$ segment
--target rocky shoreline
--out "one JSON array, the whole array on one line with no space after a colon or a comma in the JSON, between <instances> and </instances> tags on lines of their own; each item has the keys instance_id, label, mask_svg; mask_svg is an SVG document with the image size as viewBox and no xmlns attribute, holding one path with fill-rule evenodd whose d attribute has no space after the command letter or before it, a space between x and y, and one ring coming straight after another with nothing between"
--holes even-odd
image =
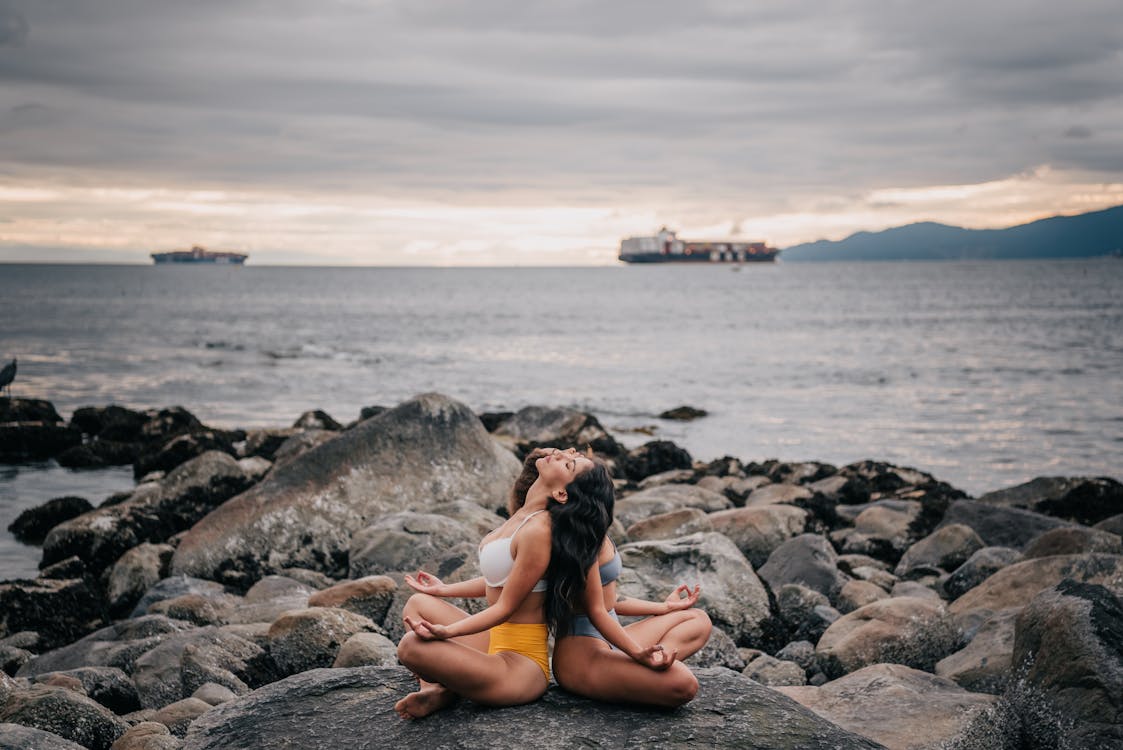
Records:
<instances>
[{"instance_id":1,"label":"rocky shoreline","mask_svg":"<svg viewBox=\"0 0 1123 750\"><path fill-rule=\"evenodd\" d=\"M1123 486L1109 478L1043 478L973 498L924 472L871 460L845 466L722 458L704 464L666 440L626 450L590 414L535 406L513 413L478 415L448 397L429 393L391 408L369 407L347 426L320 412L306 412L289 429L233 430L210 429L181 407L140 412L115 406L79 408L67 423L47 401L0 400L0 462L52 458L71 468L131 464L139 484L96 505L82 498L59 498L22 514L10 530L43 548L38 579L0 582L0 748L73 748L137 750L245 748L490 747L522 743L546 749L578 745L933 749L1123 747ZM476 576L475 545L498 522L521 457L536 445L590 445L612 468L619 490L613 534L624 558L621 592L647 598L664 597L679 581L702 583L702 605L716 625L709 645L690 660L702 687L692 704L670 713L590 703L552 687L544 699L528 706L491 710L467 703L420 722L401 722L390 708L411 682L395 656L407 573L422 567L451 582Z\"/></svg>"}]
</instances>

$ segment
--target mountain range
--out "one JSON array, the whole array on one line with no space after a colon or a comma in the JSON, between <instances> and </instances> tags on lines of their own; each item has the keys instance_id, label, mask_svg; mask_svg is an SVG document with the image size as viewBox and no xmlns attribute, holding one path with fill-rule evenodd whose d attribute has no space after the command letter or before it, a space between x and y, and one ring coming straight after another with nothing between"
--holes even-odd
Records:
<instances>
[{"instance_id":1,"label":"mountain range","mask_svg":"<svg viewBox=\"0 0 1123 750\"><path fill-rule=\"evenodd\" d=\"M784 249L781 256L784 261L924 260L1070 258L1104 256L1123 252L1123 205L1073 216L1057 216L1003 229L970 229L932 222L921 222L874 232L858 232L840 241L823 240L798 245Z\"/></svg>"}]
</instances>

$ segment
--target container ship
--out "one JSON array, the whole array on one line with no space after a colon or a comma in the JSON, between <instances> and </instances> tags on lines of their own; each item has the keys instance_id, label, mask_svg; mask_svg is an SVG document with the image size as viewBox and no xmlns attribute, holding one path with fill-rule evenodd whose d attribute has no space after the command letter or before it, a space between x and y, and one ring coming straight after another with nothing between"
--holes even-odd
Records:
<instances>
[{"instance_id":1,"label":"container ship","mask_svg":"<svg viewBox=\"0 0 1123 750\"><path fill-rule=\"evenodd\" d=\"M182 250L152 253L151 256L155 264L217 264L242 265L249 255L231 252L219 252L209 251L199 246L195 246L188 250Z\"/></svg>"},{"instance_id":2,"label":"container ship","mask_svg":"<svg viewBox=\"0 0 1123 750\"><path fill-rule=\"evenodd\" d=\"M627 263L702 262L740 263L745 262L774 262L780 251L776 248L768 247L765 242L727 241L695 241L678 239L675 232L664 227L653 237L629 237L621 241L619 259Z\"/></svg>"}]
</instances>

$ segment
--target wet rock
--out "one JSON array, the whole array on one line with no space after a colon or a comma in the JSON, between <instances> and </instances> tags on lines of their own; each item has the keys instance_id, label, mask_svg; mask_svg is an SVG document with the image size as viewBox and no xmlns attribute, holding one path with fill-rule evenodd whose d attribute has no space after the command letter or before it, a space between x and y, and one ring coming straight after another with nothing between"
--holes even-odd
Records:
<instances>
[{"instance_id":1,"label":"wet rock","mask_svg":"<svg viewBox=\"0 0 1123 750\"><path fill-rule=\"evenodd\" d=\"M98 592L84 579L53 580L40 578L35 580L20 580L0 583L0 636L27 630L39 633L41 648L47 649L76 640L104 624L104 606Z\"/></svg>"},{"instance_id":2,"label":"wet rock","mask_svg":"<svg viewBox=\"0 0 1123 750\"><path fill-rule=\"evenodd\" d=\"M269 631L270 653L282 674L289 675L315 668L332 666L342 645L355 634L361 632L378 632L378 626L367 618L346 610L334 608L315 607L287 613L273 623Z\"/></svg>"},{"instance_id":3,"label":"wet rock","mask_svg":"<svg viewBox=\"0 0 1123 750\"><path fill-rule=\"evenodd\" d=\"M417 687L414 679L402 668L365 667L307 672L270 685L241 700L215 708L191 724L183 750L214 750L290 744L307 750L332 750L369 744L371 721L378 721L378 745L385 747L449 746L473 750L500 747L533 747L541 750L568 749L591 741L620 749L658 744L665 747L688 746L747 749L856 750L880 746L836 727L777 693L727 669L698 670L699 698L674 712L636 712L635 708L592 702L553 687L542 699L526 705L500 709L483 708L467 700L422 722L402 722L391 712L394 701Z\"/></svg>"},{"instance_id":4,"label":"wet rock","mask_svg":"<svg viewBox=\"0 0 1123 750\"><path fill-rule=\"evenodd\" d=\"M49 531L56 525L94 509L87 499L74 496L65 496L50 500L39 506L25 510L8 526L8 530L19 540L28 544L41 544Z\"/></svg>"},{"instance_id":5,"label":"wet rock","mask_svg":"<svg viewBox=\"0 0 1123 750\"><path fill-rule=\"evenodd\" d=\"M366 632L360 632L353 635L344 642L331 666L335 668L343 668L365 666L394 666L398 664L397 655L397 645L392 641L380 633Z\"/></svg>"},{"instance_id":6,"label":"wet rock","mask_svg":"<svg viewBox=\"0 0 1123 750\"><path fill-rule=\"evenodd\" d=\"M1026 545L1024 552L1025 559L1058 555L1092 553L1123 554L1123 537L1101 530L1078 526L1054 529L1043 533Z\"/></svg>"},{"instance_id":7,"label":"wet rock","mask_svg":"<svg viewBox=\"0 0 1123 750\"><path fill-rule=\"evenodd\" d=\"M746 676L763 685L772 686L797 686L806 684L806 676L803 668L794 662L777 659L766 654L762 654L747 665L742 673Z\"/></svg>"},{"instance_id":8,"label":"wet rock","mask_svg":"<svg viewBox=\"0 0 1123 750\"><path fill-rule=\"evenodd\" d=\"M143 427L150 419L149 415L117 405L111 405L103 407L82 407L74 411L70 423L85 434L99 439L123 443L132 443L140 441Z\"/></svg>"},{"instance_id":9,"label":"wet rock","mask_svg":"<svg viewBox=\"0 0 1123 750\"><path fill-rule=\"evenodd\" d=\"M831 607L826 596L819 592L798 584L784 584L775 592L778 615L781 622L793 639L801 639L817 641L830 625L841 616L839 612Z\"/></svg>"},{"instance_id":10,"label":"wet rock","mask_svg":"<svg viewBox=\"0 0 1123 750\"><path fill-rule=\"evenodd\" d=\"M13 723L55 734L92 750L108 750L115 740L126 731L128 725L107 709L89 698L64 688L36 685L28 689L13 693L0 709L0 723Z\"/></svg>"},{"instance_id":11,"label":"wet rock","mask_svg":"<svg viewBox=\"0 0 1123 750\"><path fill-rule=\"evenodd\" d=\"M302 430L309 430L309 429L338 431L343 429L342 425L325 412L321 410L305 411L294 423L292 427Z\"/></svg>"},{"instance_id":12,"label":"wet rock","mask_svg":"<svg viewBox=\"0 0 1123 750\"><path fill-rule=\"evenodd\" d=\"M1055 585L1067 578L1083 583L1109 584L1123 579L1123 555L1063 555L1027 560L1007 566L958 598L950 605L949 610L962 622L1007 608L1024 606L1038 593Z\"/></svg>"},{"instance_id":13,"label":"wet rock","mask_svg":"<svg viewBox=\"0 0 1123 750\"><path fill-rule=\"evenodd\" d=\"M142 485L124 502L92 511L54 527L44 541L43 564L49 564L75 554L80 555L92 571L100 571L110 566L127 551L143 542L159 543L190 526L228 498L244 489L249 483L234 459L225 453L210 451L178 467L157 484Z\"/></svg>"},{"instance_id":14,"label":"wet rock","mask_svg":"<svg viewBox=\"0 0 1123 750\"><path fill-rule=\"evenodd\" d=\"M1024 556L1017 550L1005 547L984 547L974 553L960 566L953 571L943 585L945 593L952 599L957 598L1006 566L1021 561Z\"/></svg>"},{"instance_id":15,"label":"wet rock","mask_svg":"<svg viewBox=\"0 0 1123 750\"><path fill-rule=\"evenodd\" d=\"M5 462L28 460L42 460L54 457L81 443L81 433L77 429L64 425L38 421L23 421L0 423L0 461Z\"/></svg>"},{"instance_id":16,"label":"wet rock","mask_svg":"<svg viewBox=\"0 0 1123 750\"><path fill-rule=\"evenodd\" d=\"M501 424L514 416L515 413L510 411L502 411L498 412L485 412L478 415L485 428L488 432L492 432ZM366 419L371 416L375 416L386 409L383 407L364 407L359 419ZM378 411L367 414L367 409L378 409Z\"/></svg>"},{"instance_id":17,"label":"wet rock","mask_svg":"<svg viewBox=\"0 0 1123 750\"><path fill-rule=\"evenodd\" d=\"M708 517L714 530L730 537L755 568L764 565L773 551L786 541L803 533L807 527L808 513L803 509L789 505L779 504L760 507L746 507L711 513Z\"/></svg>"},{"instance_id":18,"label":"wet rock","mask_svg":"<svg viewBox=\"0 0 1123 750\"><path fill-rule=\"evenodd\" d=\"M184 536L172 561L173 572L248 584L285 567L303 567L342 577L346 570L351 535L385 514L407 506L421 513L441 503L468 498L489 509L506 505L506 494L519 470L519 462L493 441L477 418L466 407L441 395L423 395L362 423L287 464L275 466L264 480L211 513Z\"/></svg>"},{"instance_id":19,"label":"wet rock","mask_svg":"<svg viewBox=\"0 0 1123 750\"><path fill-rule=\"evenodd\" d=\"M975 531L987 546L998 546L1019 549L1043 532L1059 527L1072 525L1067 522L1027 510L999 507L975 501L959 500L950 505L940 526L955 524L967 525Z\"/></svg>"},{"instance_id":20,"label":"wet rock","mask_svg":"<svg viewBox=\"0 0 1123 750\"><path fill-rule=\"evenodd\" d=\"M839 611L844 614L851 612L875 601L888 598L890 594L880 587L868 581L862 580L851 580L844 585L836 599Z\"/></svg>"},{"instance_id":21,"label":"wet rock","mask_svg":"<svg viewBox=\"0 0 1123 750\"><path fill-rule=\"evenodd\" d=\"M692 468L693 462L689 453L672 442L663 440L649 442L628 452L619 463L623 468L625 475L634 481L639 481L649 476L672 470Z\"/></svg>"},{"instance_id":22,"label":"wet rock","mask_svg":"<svg viewBox=\"0 0 1123 750\"><path fill-rule=\"evenodd\" d=\"M723 535L714 533L699 533L673 540L629 543L620 547L624 568L619 581L620 591L628 595L661 602L679 583L701 584L702 592L698 606L708 614L716 626L722 628L739 644L748 645L770 642L776 637L767 593L745 558L731 541Z\"/></svg>"},{"instance_id":23,"label":"wet rock","mask_svg":"<svg viewBox=\"0 0 1123 750\"><path fill-rule=\"evenodd\" d=\"M479 536L476 530L443 515L404 511L384 516L371 525L356 532L350 540L350 577L357 578L393 572L413 572L423 569L435 572L449 555L459 551L465 556L475 551Z\"/></svg>"},{"instance_id":24,"label":"wet rock","mask_svg":"<svg viewBox=\"0 0 1123 750\"><path fill-rule=\"evenodd\" d=\"M760 575L774 591L789 583L799 583L819 592L832 600L838 594L847 579L836 567L837 554L826 539L814 534L803 534L783 543L773 551L759 571Z\"/></svg>"},{"instance_id":25,"label":"wet rock","mask_svg":"<svg viewBox=\"0 0 1123 750\"><path fill-rule=\"evenodd\" d=\"M86 750L83 746L62 737L55 733L13 723L0 722L0 750Z\"/></svg>"},{"instance_id":26,"label":"wet rock","mask_svg":"<svg viewBox=\"0 0 1123 750\"><path fill-rule=\"evenodd\" d=\"M107 597L111 611L116 617L131 611L146 591L167 575L170 560L174 550L171 545L143 543L127 552L118 559L110 571L107 589Z\"/></svg>"},{"instance_id":27,"label":"wet rock","mask_svg":"<svg viewBox=\"0 0 1123 750\"><path fill-rule=\"evenodd\" d=\"M725 496L693 485L672 484L659 486L632 494L617 500L615 504L614 515L627 528L644 519L684 508L697 508L706 512L728 509L733 505Z\"/></svg>"},{"instance_id":28,"label":"wet rock","mask_svg":"<svg viewBox=\"0 0 1123 750\"><path fill-rule=\"evenodd\" d=\"M82 578L86 576L88 572L85 564L83 560L77 556L70 557L45 567L40 572L40 579L46 579L61 580Z\"/></svg>"},{"instance_id":29,"label":"wet rock","mask_svg":"<svg viewBox=\"0 0 1123 750\"><path fill-rule=\"evenodd\" d=\"M659 414L659 418L676 421L690 421L707 416L708 411L685 405L667 410Z\"/></svg>"},{"instance_id":30,"label":"wet rock","mask_svg":"<svg viewBox=\"0 0 1123 750\"><path fill-rule=\"evenodd\" d=\"M183 737L191 723L196 719L211 709L211 705L197 698L189 697L166 706L157 711L152 717L152 721L165 725L173 736Z\"/></svg>"},{"instance_id":31,"label":"wet rock","mask_svg":"<svg viewBox=\"0 0 1123 750\"><path fill-rule=\"evenodd\" d=\"M948 571L953 571L965 562L973 554L984 547L982 540L968 525L952 524L941 528L909 547L896 567L895 575L904 576L914 569L924 566L936 567Z\"/></svg>"},{"instance_id":32,"label":"wet rock","mask_svg":"<svg viewBox=\"0 0 1123 750\"><path fill-rule=\"evenodd\" d=\"M1011 508L1021 508L1086 525L1094 524L1123 511L1123 484L1108 477L1093 478L1083 477L1039 477L1023 484L986 494L977 499L982 504Z\"/></svg>"},{"instance_id":33,"label":"wet rock","mask_svg":"<svg viewBox=\"0 0 1123 750\"><path fill-rule=\"evenodd\" d=\"M394 580L386 576L372 576L354 580L346 581L316 593L307 600L307 607L332 607L345 609L368 618L375 623L382 623L393 600L397 585Z\"/></svg>"},{"instance_id":34,"label":"wet rock","mask_svg":"<svg viewBox=\"0 0 1123 750\"><path fill-rule=\"evenodd\" d=\"M888 662L929 670L941 659L956 650L960 644L961 634L941 602L911 597L902 597L876 601L843 616L829 627L819 640L816 649L820 665L828 676L837 677L873 664Z\"/></svg>"},{"instance_id":35,"label":"wet rock","mask_svg":"<svg viewBox=\"0 0 1123 750\"><path fill-rule=\"evenodd\" d=\"M51 424L60 423L62 419L51 402L39 399L17 398L0 398L0 423L21 422L42 422Z\"/></svg>"},{"instance_id":36,"label":"wet rock","mask_svg":"<svg viewBox=\"0 0 1123 750\"><path fill-rule=\"evenodd\" d=\"M97 667L91 666L56 672L47 672L35 676L34 682L45 683L57 676L69 677L77 680L87 696L116 714L120 715L141 709L136 690L128 675L122 670L112 667Z\"/></svg>"},{"instance_id":37,"label":"wet rock","mask_svg":"<svg viewBox=\"0 0 1123 750\"><path fill-rule=\"evenodd\" d=\"M628 527L626 533L629 540L638 541L657 539L671 539L697 532L705 532L714 531L710 515L697 508L684 508L649 517L635 523Z\"/></svg>"},{"instance_id":38,"label":"wet rock","mask_svg":"<svg viewBox=\"0 0 1123 750\"><path fill-rule=\"evenodd\" d=\"M961 732L973 715L990 705L994 700L993 696L969 693L951 681L911 668L895 664L875 664L818 687L782 687L777 690L816 712L825 719L888 747L912 750L937 750Z\"/></svg>"},{"instance_id":39,"label":"wet rock","mask_svg":"<svg viewBox=\"0 0 1123 750\"><path fill-rule=\"evenodd\" d=\"M520 410L493 430L492 434L506 445L518 449L521 457L538 446L592 448L596 453L611 457L621 456L626 451L608 433L593 415L571 409L528 406Z\"/></svg>"},{"instance_id":40,"label":"wet rock","mask_svg":"<svg viewBox=\"0 0 1123 750\"><path fill-rule=\"evenodd\" d=\"M167 726L161 723L149 720L141 722L131 727L114 743L111 750L178 750L181 745L181 740L173 736Z\"/></svg>"},{"instance_id":41,"label":"wet rock","mask_svg":"<svg viewBox=\"0 0 1123 750\"><path fill-rule=\"evenodd\" d=\"M1004 690L1010 678L1015 631L1015 621L1020 608L1016 607L1000 611L983 621L964 648L942 659L935 666L935 674L952 680L965 689L975 692L998 694Z\"/></svg>"}]
</instances>

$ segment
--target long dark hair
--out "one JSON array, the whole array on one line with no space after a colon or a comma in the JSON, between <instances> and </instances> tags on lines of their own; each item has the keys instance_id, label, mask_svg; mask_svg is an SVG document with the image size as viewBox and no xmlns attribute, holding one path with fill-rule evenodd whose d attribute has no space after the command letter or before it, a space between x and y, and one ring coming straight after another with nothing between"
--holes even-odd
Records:
<instances>
[{"instance_id":1,"label":"long dark hair","mask_svg":"<svg viewBox=\"0 0 1123 750\"><path fill-rule=\"evenodd\" d=\"M610 474L603 464L597 462L594 467L578 476L566 488L567 500L564 504L552 499L547 504L551 519L551 556L547 573L548 585L545 602L545 619L550 630L558 638L569 632L574 612L583 608L586 574L596 560L613 517L614 505L614 487Z\"/></svg>"}]
</instances>

